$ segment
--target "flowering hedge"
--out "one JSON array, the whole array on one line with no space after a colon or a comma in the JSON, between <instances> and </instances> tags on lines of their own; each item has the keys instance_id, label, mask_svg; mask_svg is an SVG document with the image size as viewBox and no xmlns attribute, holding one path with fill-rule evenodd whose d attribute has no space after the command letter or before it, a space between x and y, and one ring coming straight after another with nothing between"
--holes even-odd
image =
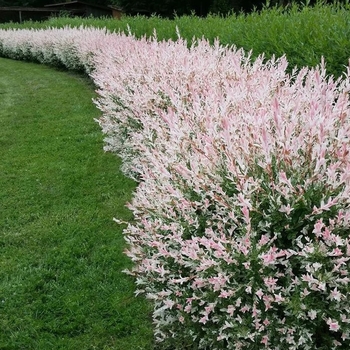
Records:
<instances>
[{"instance_id":1,"label":"flowering hedge","mask_svg":"<svg viewBox=\"0 0 350 350\"><path fill-rule=\"evenodd\" d=\"M106 135L106 149L116 152L123 158L125 173L141 181L129 206L134 214L134 221L125 228L125 237L128 243L127 255L134 261L134 267L128 272L136 278L138 290L154 302L155 338L173 348L189 347L201 349L348 349L350 345L350 301L348 297L350 246L349 237L350 215L350 140L349 71L341 81L327 77L323 62L315 69L303 69L290 75L286 74L287 61L284 57L265 62L262 56L253 62L242 50L220 46L218 42L212 46L204 39L193 43L189 50L185 41L160 42L85 28L65 30L31 31L0 31L0 55L16 58L30 59L87 71L97 86L100 97L96 103L103 113L99 122Z\"/></svg>"}]
</instances>

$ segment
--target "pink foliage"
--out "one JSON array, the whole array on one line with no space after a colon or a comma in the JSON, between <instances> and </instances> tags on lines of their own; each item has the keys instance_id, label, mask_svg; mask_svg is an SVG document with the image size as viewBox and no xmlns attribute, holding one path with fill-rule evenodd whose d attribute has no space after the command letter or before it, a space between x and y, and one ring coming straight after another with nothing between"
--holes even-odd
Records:
<instances>
[{"instance_id":1,"label":"pink foliage","mask_svg":"<svg viewBox=\"0 0 350 350\"><path fill-rule=\"evenodd\" d=\"M290 75L286 73L287 61L284 57L267 61L262 56L253 62L243 51L210 44L205 40L194 41L190 47L181 39L175 42L160 42L85 28L41 31L0 31L0 51L13 57L21 51L30 53L40 61L39 57L53 57L69 67L84 67L98 87L99 99L95 102L103 114L99 122L106 136L106 149L116 152L122 157L124 172L141 181L129 206L136 220L124 230L128 248L126 253L135 263L129 273L135 276L138 290L153 301L155 330L158 341L180 336L193 341L202 349L315 349L319 346L346 348L350 346L350 302L348 296L350 245L349 239L350 203L350 139L349 72L341 81L327 78L323 62L315 69L303 69Z\"/></svg>"}]
</instances>

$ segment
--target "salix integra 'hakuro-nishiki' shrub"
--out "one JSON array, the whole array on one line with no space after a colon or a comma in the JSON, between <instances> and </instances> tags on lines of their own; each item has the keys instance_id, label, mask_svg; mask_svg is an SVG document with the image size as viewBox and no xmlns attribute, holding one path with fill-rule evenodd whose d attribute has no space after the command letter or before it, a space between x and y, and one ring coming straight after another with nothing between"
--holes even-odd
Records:
<instances>
[{"instance_id":1,"label":"salix integra 'hakuro-nishiki' shrub","mask_svg":"<svg viewBox=\"0 0 350 350\"><path fill-rule=\"evenodd\" d=\"M113 34L105 30L84 27L76 28L65 27L60 29L55 28L45 29L26 29L20 30L16 29L0 30L0 55L6 57L14 59L34 61L55 66L65 67L67 69L84 71L88 73L93 69L92 57L98 52L100 47L103 47L104 39L109 36L118 36L118 34Z\"/></svg>"},{"instance_id":2,"label":"salix integra 'hakuro-nishiki' shrub","mask_svg":"<svg viewBox=\"0 0 350 350\"><path fill-rule=\"evenodd\" d=\"M190 50L187 47L187 43L180 39L176 42L159 42L155 39L149 40L144 38L140 40L125 36L116 41L109 37L107 45L109 49L94 57L95 69L91 74L94 81L100 88L98 92L100 96L97 104L103 113L100 123L106 135L106 150L118 153L124 161L123 167L127 175L136 177L143 172L139 158L144 158L144 148L154 148L153 143L159 136L156 128L163 128L167 120L172 97L183 100L184 111L172 110L174 114L190 112L191 107L186 105L187 95L191 94L188 88L192 78L202 80L210 64L216 65L217 58L213 56L214 52L205 40L194 43ZM216 43L217 54L220 56L223 49ZM241 50L237 57L236 61L244 56ZM209 74L213 73L211 67ZM200 55L202 60L197 60Z\"/></svg>"},{"instance_id":3,"label":"salix integra 'hakuro-nishiki' shrub","mask_svg":"<svg viewBox=\"0 0 350 350\"><path fill-rule=\"evenodd\" d=\"M291 77L285 73L287 63L284 58L263 65L262 58L251 64L242 52L198 42L189 51L180 43L140 43L132 61L119 54L101 60L95 72L98 81L104 82L100 102L105 115L101 121L110 137L111 148L120 134L120 126L124 127L130 148L139 155L134 168L142 179L130 206L136 219L125 231L129 247L128 254L136 264L131 272L136 278L140 293L144 293L155 303L154 318L158 340L183 339L205 349L251 349L255 348L286 349L347 348L349 344L348 262L350 251L348 237L349 217L349 122L348 79L337 81L327 80L323 66L314 70L305 69ZM110 81L106 78L108 73L113 77Z\"/></svg>"},{"instance_id":4,"label":"salix integra 'hakuro-nishiki' shrub","mask_svg":"<svg viewBox=\"0 0 350 350\"><path fill-rule=\"evenodd\" d=\"M350 246L349 239L349 179L350 175L349 134L349 73L340 81L328 79L323 65L313 70L304 69L290 76L286 72L287 61L283 58L263 63L261 56L253 64L243 51L208 44L205 40L196 41L189 50L181 38L176 42L162 42L94 31L67 35L63 41L58 34L52 42L42 32L17 40L24 44L11 46L22 34L19 30L5 34L0 32L1 50L11 57L21 53L35 52L35 57L43 55L43 62L65 55L88 67L99 90L100 98L96 103L103 113L100 123L107 136L107 149L118 152L123 158L125 172L141 180L130 206L136 220L125 229L129 257L136 263L130 273L135 276L138 290L153 301L156 336L159 341L169 342L171 348L185 344L202 349L349 349L350 311L348 294ZM28 51L25 41L33 45Z\"/></svg>"}]
</instances>

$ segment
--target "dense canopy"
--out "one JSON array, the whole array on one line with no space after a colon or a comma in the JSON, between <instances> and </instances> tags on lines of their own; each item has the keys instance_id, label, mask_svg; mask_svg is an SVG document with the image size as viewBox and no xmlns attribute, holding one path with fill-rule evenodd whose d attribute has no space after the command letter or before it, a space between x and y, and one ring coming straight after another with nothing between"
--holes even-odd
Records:
<instances>
[{"instance_id":1,"label":"dense canopy","mask_svg":"<svg viewBox=\"0 0 350 350\"><path fill-rule=\"evenodd\" d=\"M147 15L156 14L161 16L170 17L177 15L181 15L194 13L200 16L205 16L209 13L219 13L224 14L231 11L240 12L240 11L249 12L255 9L260 9L265 4L285 6L293 2L314 4L317 0L302 1L300 0L271 0L267 1L257 0L84 0L84 2L104 6L111 5L115 5L123 8L126 13L131 14L142 14ZM38 7L48 5L46 4L61 3L66 0L0 0L0 6L21 6ZM324 1L324 3L329 3L333 2L332 0ZM346 2L344 0L338 2Z\"/></svg>"},{"instance_id":2,"label":"dense canopy","mask_svg":"<svg viewBox=\"0 0 350 350\"><path fill-rule=\"evenodd\" d=\"M0 0L0 6L20 6L35 7L39 7L44 6L49 4L60 3L67 1L68 0ZM113 0L112 1L108 0L83 0L84 2L99 5L109 5L113 4Z\"/></svg>"}]
</instances>

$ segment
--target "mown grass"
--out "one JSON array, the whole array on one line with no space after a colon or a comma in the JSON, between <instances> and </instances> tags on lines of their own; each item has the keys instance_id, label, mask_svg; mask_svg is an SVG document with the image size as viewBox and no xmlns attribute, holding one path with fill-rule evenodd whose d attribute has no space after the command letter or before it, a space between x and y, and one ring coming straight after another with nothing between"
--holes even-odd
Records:
<instances>
[{"instance_id":1,"label":"mown grass","mask_svg":"<svg viewBox=\"0 0 350 350\"><path fill-rule=\"evenodd\" d=\"M152 349L152 328L150 322L150 306L144 299L134 297L134 281L121 271L130 265L129 259L123 254L124 244L121 228L112 221L113 216L128 221L132 214L124 207L136 185L119 172L119 161L114 155L103 152L103 142L99 126L92 120L100 114L90 100L94 95L93 88L87 79L36 64L0 59L0 145L1 149L0 174L0 349L13 350L57 350L116 349L121 350Z\"/></svg>"},{"instance_id":2,"label":"mown grass","mask_svg":"<svg viewBox=\"0 0 350 350\"><path fill-rule=\"evenodd\" d=\"M117 31L127 32L129 28L137 37L153 35L155 29L159 40L177 38L176 28L178 28L181 36L191 42L193 37L199 38L204 37L213 42L217 37L223 45L235 45L248 51L252 50L252 58L264 53L268 59L273 55L279 57L285 54L290 64L290 71L295 67L314 66L320 63L321 57L325 57L328 73L338 77L342 75L349 63L350 51L350 38L349 3L341 5L337 3L326 5L320 2L313 7L294 5L286 9L276 7L268 8L247 15L241 14L234 14L226 17L212 16L201 18L194 16L182 16L172 20L156 17L146 18L141 16L137 17L125 17L120 20L116 20L104 18L98 19L89 18L85 19L77 18L55 18L42 22L27 22L20 25L12 24L1 24L0 28L39 28L73 26L92 26Z\"/></svg>"}]
</instances>

